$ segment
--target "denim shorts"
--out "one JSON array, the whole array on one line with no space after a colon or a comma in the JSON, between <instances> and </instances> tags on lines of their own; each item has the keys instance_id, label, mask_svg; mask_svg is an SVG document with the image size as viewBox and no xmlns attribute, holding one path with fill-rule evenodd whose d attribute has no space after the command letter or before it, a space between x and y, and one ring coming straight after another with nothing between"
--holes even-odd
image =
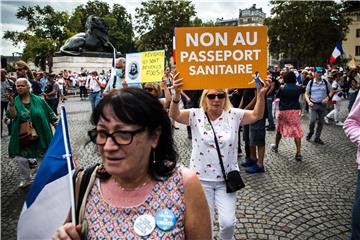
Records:
<instances>
[{"instance_id":1,"label":"denim shorts","mask_svg":"<svg viewBox=\"0 0 360 240\"><path fill-rule=\"evenodd\" d=\"M249 142L250 146L264 146L265 144L265 138L266 134L265 125L265 119L262 119L250 125L249 130Z\"/></svg>"}]
</instances>

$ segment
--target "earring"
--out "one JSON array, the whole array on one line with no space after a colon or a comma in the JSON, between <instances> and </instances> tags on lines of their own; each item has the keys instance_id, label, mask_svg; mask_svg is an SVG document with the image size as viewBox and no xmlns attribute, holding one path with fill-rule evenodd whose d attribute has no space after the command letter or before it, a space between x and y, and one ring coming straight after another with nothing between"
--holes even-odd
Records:
<instances>
[{"instance_id":1,"label":"earring","mask_svg":"<svg viewBox=\"0 0 360 240\"><path fill-rule=\"evenodd\" d=\"M155 149L153 149L152 152L153 152L152 154L153 160L154 165L156 162Z\"/></svg>"}]
</instances>

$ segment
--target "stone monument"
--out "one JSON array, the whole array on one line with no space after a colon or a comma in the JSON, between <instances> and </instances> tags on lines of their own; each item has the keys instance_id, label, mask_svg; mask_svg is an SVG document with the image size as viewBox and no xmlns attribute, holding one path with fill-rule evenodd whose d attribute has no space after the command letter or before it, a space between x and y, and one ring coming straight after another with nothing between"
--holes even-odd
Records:
<instances>
[{"instance_id":1,"label":"stone monument","mask_svg":"<svg viewBox=\"0 0 360 240\"><path fill-rule=\"evenodd\" d=\"M106 71L111 68L113 55L115 49L109 40L108 36L107 27L103 20L99 17L90 15L87 19L85 26L86 28L86 32L79 33L67 39L64 45L60 48L60 52L54 53L52 71L57 73L65 69L80 73L82 68L91 71L96 71L100 72L104 70ZM116 54L120 56L120 53Z\"/></svg>"}]
</instances>

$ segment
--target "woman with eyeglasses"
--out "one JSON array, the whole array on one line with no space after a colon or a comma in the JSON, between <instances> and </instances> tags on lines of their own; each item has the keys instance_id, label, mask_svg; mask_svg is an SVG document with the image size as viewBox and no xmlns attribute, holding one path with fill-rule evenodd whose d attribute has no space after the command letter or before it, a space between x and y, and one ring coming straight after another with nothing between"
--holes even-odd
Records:
<instances>
[{"instance_id":1,"label":"woman with eyeglasses","mask_svg":"<svg viewBox=\"0 0 360 240\"><path fill-rule=\"evenodd\" d=\"M204 90L200 100L200 108L196 108L179 110L180 94L180 88L183 84L178 72L174 77L174 85L175 92L170 107L170 116L176 121L190 126L192 133L192 150L190 162L190 168L196 172L204 189L210 210L211 219L213 224L216 207L219 217L220 231L220 239L233 239L236 220L235 212L236 208L236 193L227 193L224 179L221 168L217 149L212 128L214 129L222 157L225 172L227 173L233 170L239 170L237 159L238 153L238 134L239 126L253 123L262 118L265 106L265 95L270 85L271 80L271 76L269 76L262 87L257 90L257 101L254 110L244 110L236 108L232 108L226 89L208 89Z\"/></svg>"},{"instance_id":2,"label":"woman with eyeglasses","mask_svg":"<svg viewBox=\"0 0 360 240\"><path fill-rule=\"evenodd\" d=\"M176 165L177 155L174 146L169 116L159 101L143 89L133 88L123 88L117 92L103 98L96 107L91 118L95 128L89 132L90 140L96 144L101 155L102 165L95 170L88 185L80 211L78 222L83 224L78 225L67 223L60 227L52 238L55 239L87 239L207 239L211 239L210 215L205 196L197 176L193 171Z\"/></svg>"}]
</instances>

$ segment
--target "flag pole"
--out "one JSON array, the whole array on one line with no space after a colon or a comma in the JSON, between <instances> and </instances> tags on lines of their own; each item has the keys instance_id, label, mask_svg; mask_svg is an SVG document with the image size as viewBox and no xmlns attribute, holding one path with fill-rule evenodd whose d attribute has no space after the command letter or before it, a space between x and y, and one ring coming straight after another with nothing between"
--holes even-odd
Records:
<instances>
[{"instance_id":1,"label":"flag pole","mask_svg":"<svg viewBox=\"0 0 360 240\"><path fill-rule=\"evenodd\" d=\"M71 159L71 155L69 150L68 137L68 133L66 127L67 126L65 120L65 109L63 105L61 107L61 119L63 136L65 148L65 153L67 164L69 181L69 185L71 202L71 211L72 223L76 224L75 209L75 202L74 191L72 174Z\"/></svg>"}]
</instances>

